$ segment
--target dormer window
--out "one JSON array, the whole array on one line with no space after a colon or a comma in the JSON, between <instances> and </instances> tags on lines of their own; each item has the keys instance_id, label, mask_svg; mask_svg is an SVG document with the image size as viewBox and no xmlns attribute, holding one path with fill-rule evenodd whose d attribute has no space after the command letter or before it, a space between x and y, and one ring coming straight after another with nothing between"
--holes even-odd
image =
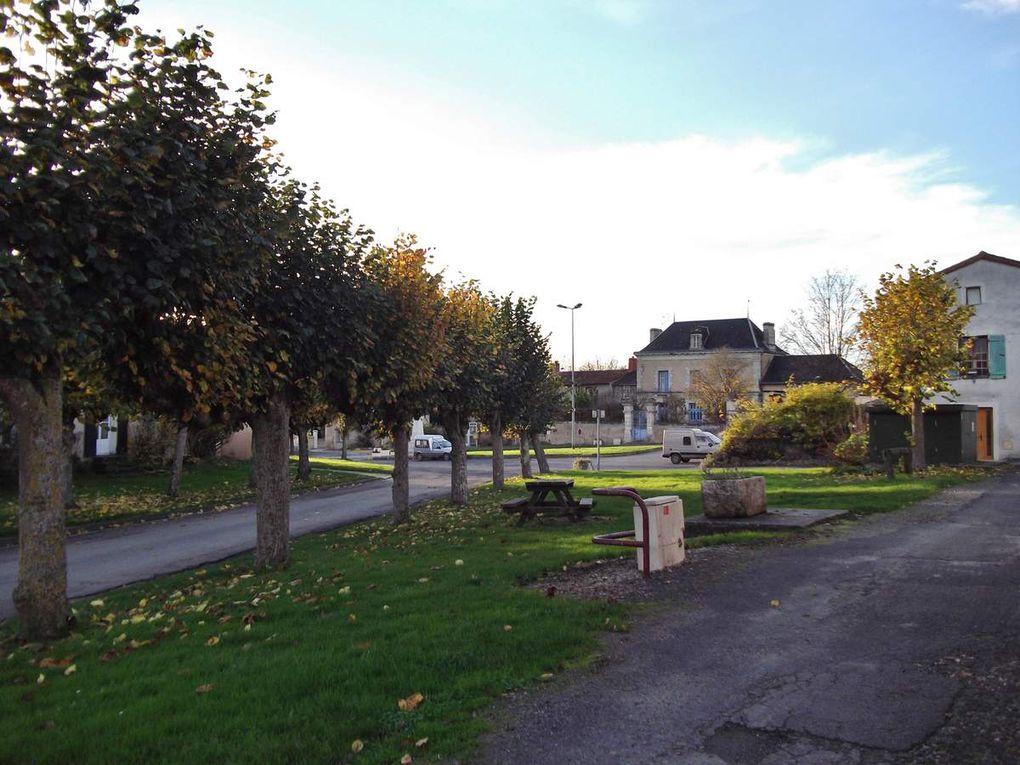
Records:
<instances>
[{"instance_id":1,"label":"dormer window","mask_svg":"<svg viewBox=\"0 0 1020 765\"><path fill-rule=\"evenodd\" d=\"M704 346L704 337L700 329L692 332L690 336L690 350L702 350Z\"/></svg>"}]
</instances>

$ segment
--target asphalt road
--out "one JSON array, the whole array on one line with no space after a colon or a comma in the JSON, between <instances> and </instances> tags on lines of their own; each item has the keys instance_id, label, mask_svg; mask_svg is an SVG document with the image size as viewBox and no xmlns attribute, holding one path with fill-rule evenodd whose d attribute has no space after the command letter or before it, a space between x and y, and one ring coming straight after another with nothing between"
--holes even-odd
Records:
<instances>
[{"instance_id":1,"label":"asphalt road","mask_svg":"<svg viewBox=\"0 0 1020 765\"><path fill-rule=\"evenodd\" d=\"M668 607L641 615L630 634L610 639L603 662L506 703L497 711L497 725L479 758L480 762L564 765L570 763L721 764L1020 762L1020 475L1015 474L975 486L959 487L904 511L867 519L818 542L738 550L698 550L662 596Z\"/></svg>"},{"instance_id":2,"label":"asphalt road","mask_svg":"<svg viewBox=\"0 0 1020 765\"><path fill-rule=\"evenodd\" d=\"M252 549L255 543L254 505L248 505L227 511L126 526L69 538L67 544L69 596L75 598L230 557ZM296 537L337 527L387 513L391 507L391 482L386 478L351 487L308 494L291 500L291 536ZM419 502L447 495L450 483L450 464L438 461L411 462L410 485L411 502ZM17 546L0 547L0 620L15 614L11 596L17 577ZM603 469L642 469L671 467L658 453L603 459ZM491 480L491 459L468 459L469 485L476 486ZM521 474L517 454L508 454L504 466L508 477ZM552 469L567 469L572 461L563 457L551 460ZM324 451L314 456L330 456Z\"/></svg>"}]
</instances>

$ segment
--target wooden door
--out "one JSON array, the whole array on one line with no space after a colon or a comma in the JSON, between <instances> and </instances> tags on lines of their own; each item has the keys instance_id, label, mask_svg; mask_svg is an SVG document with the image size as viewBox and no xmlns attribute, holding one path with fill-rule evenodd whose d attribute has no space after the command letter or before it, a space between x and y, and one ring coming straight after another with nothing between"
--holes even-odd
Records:
<instances>
[{"instance_id":1,"label":"wooden door","mask_svg":"<svg viewBox=\"0 0 1020 765\"><path fill-rule=\"evenodd\" d=\"M980 460L993 460L993 443L992 408L979 408L977 414L977 458Z\"/></svg>"}]
</instances>

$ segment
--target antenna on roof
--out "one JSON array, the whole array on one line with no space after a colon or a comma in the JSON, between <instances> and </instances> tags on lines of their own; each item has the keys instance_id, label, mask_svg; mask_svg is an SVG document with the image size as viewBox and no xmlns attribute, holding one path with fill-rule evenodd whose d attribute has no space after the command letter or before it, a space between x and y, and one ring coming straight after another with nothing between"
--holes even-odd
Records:
<instances>
[{"instance_id":1,"label":"antenna on roof","mask_svg":"<svg viewBox=\"0 0 1020 765\"><path fill-rule=\"evenodd\" d=\"M750 304L750 300L748 298L747 303L746 314L746 318L749 319Z\"/></svg>"}]
</instances>

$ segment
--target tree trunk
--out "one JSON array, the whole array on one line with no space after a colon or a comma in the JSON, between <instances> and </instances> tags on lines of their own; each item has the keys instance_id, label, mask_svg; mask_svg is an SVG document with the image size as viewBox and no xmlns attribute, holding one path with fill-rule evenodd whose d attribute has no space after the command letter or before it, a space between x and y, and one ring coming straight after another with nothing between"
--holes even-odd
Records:
<instances>
[{"instance_id":1,"label":"tree trunk","mask_svg":"<svg viewBox=\"0 0 1020 765\"><path fill-rule=\"evenodd\" d=\"M392 474L392 521L396 524L402 523L409 520L409 456L410 424L405 423L392 430L390 434L393 443L394 459L394 468Z\"/></svg>"},{"instance_id":2,"label":"tree trunk","mask_svg":"<svg viewBox=\"0 0 1020 765\"><path fill-rule=\"evenodd\" d=\"M64 458L61 464L61 490L62 502L65 510L77 507L74 497L74 482L73 471L75 454L74 415L69 418L63 417L62 441Z\"/></svg>"},{"instance_id":3,"label":"tree trunk","mask_svg":"<svg viewBox=\"0 0 1020 765\"><path fill-rule=\"evenodd\" d=\"M549 462L543 446L541 442L541 433L535 432L531 434L531 443L533 447L538 465L539 474L551 473Z\"/></svg>"},{"instance_id":4,"label":"tree trunk","mask_svg":"<svg viewBox=\"0 0 1020 765\"><path fill-rule=\"evenodd\" d=\"M255 556L255 566L260 569L284 567L289 561L289 456L290 450L289 405L284 394L277 392L270 399L265 411L257 414L252 420L253 440L256 454L257 510L256 514L257 534Z\"/></svg>"},{"instance_id":5,"label":"tree trunk","mask_svg":"<svg viewBox=\"0 0 1020 765\"><path fill-rule=\"evenodd\" d=\"M444 422L448 438L452 444L451 457L451 503L458 505L464 505L467 501L468 484L467 475L466 437L459 425L459 418L457 419L457 427L451 428Z\"/></svg>"},{"instance_id":6,"label":"tree trunk","mask_svg":"<svg viewBox=\"0 0 1020 765\"><path fill-rule=\"evenodd\" d=\"M348 430L346 426L341 430L341 457L344 461L348 459L347 445L348 435Z\"/></svg>"},{"instance_id":7,"label":"tree trunk","mask_svg":"<svg viewBox=\"0 0 1020 765\"><path fill-rule=\"evenodd\" d=\"M13 593L13 599L19 619L18 634L28 640L50 640L66 634L69 628L70 612L67 597L65 538L65 513L61 480L65 459L61 380L54 375L34 384L27 380L12 378L0 380L0 392L8 403L18 434L19 462L19 501L18 524L19 561L18 578Z\"/></svg>"},{"instance_id":8,"label":"tree trunk","mask_svg":"<svg viewBox=\"0 0 1020 765\"><path fill-rule=\"evenodd\" d=\"M520 432L520 458L522 478L532 478L530 450L529 451L528 436L526 432Z\"/></svg>"},{"instance_id":9,"label":"tree trunk","mask_svg":"<svg viewBox=\"0 0 1020 765\"><path fill-rule=\"evenodd\" d=\"M492 440L492 478L493 488L501 491L504 487L504 465L503 432L501 413L497 412L493 417L490 423L490 429Z\"/></svg>"},{"instance_id":10,"label":"tree trunk","mask_svg":"<svg viewBox=\"0 0 1020 765\"><path fill-rule=\"evenodd\" d=\"M921 470L926 469L923 400L921 399L915 399L913 406L913 410L911 420L911 425L913 441L913 470Z\"/></svg>"},{"instance_id":11,"label":"tree trunk","mask_svg":"<svg viewBox=\"0 0 1020 765\"><path fill-rule=\"evenodd\" d=\"M179 497L182 477L184 460L187 449L189 427L185 424L179 424L175 446L169 485L167 493L169 497L174 498Z\"/></svg>"},{"instance_id":12,"label":"tree trunk","mask_svg":"<svg viewBox=\"0 0 1020 765\"><path fill-rule=\"evenodd\" d=\"M298 433L298 462L297 479L301 481L308 481L310 477L309 442L307 430L301 429Z\"/></svg>"}]
</instances>

